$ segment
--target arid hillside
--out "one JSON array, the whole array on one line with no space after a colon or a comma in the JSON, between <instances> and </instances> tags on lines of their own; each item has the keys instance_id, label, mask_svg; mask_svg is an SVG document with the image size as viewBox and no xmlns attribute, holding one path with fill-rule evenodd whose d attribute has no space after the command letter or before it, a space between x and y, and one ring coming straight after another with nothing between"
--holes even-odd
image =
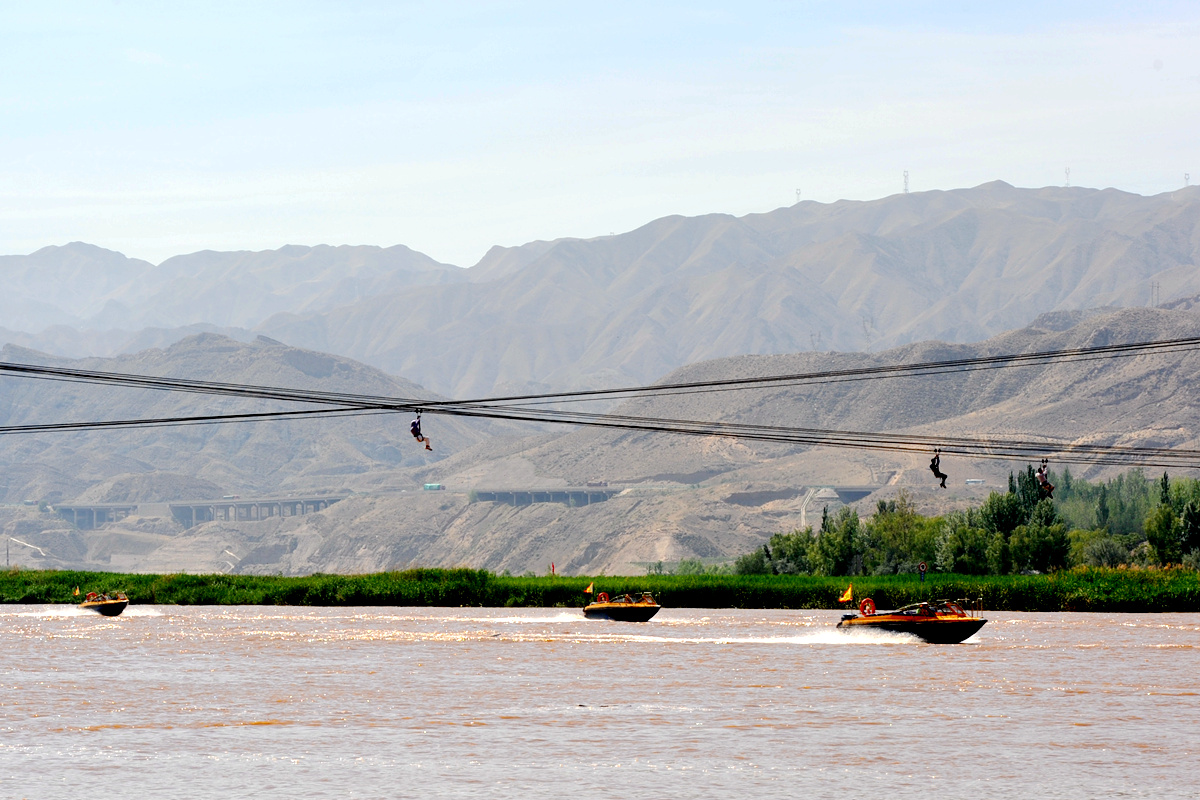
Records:
<instances>
[{"instance_id":1,"label":"arid hillside","mask_svg":"<svg viewBox=\"0 0 1200 800\"><path fill-rule=\"evenodd\" d=\"M1200 294L1200 186L1150 198L1109 190L1070 188L1021 189L997 181L970 189L897 195L870 202L801 203L760 215L662 218L626 234L587 240L568 239L493 252L471 270L471 283L418 287L315 314L277 316L258 327L269 335L299 346L348 355L455 397L475 397L527 388L641 384L684 365L722 357L818 351L875 351L926 339L968 344L1026 325L1042 313L1143 305Z\"/></svg>"},{"instance_id":2,"label":"arid hillside","mask_svg":"<svg viewBox=\"0 0 1200 800\"><path fill-rule=\"evenodd\" d=\"M50 555L22 549L22 563L119 569L260 572L367 571L407 565L466 565L518 572L556 567L570 573L636 572L657 561L732 559L776 532L818 524L823 509L850 503L869 513L877 501L907 491L926 512L977 503L1025 462L947 457L950 489L937 489L928 470L928 455L798 447L730 439L588 429L553 431L506 423L487 426L429 415L427 427L439 445L432 457L415 447L392 417L242 425L0 440L9 502L43 499L46 487L61 492L62 502L140 502L136 515L85 531L31 505L4 509L0 519L9 535ZM1075 441L1194 448L1200 446L1200 423L1195 394L1200 382L1200 352L986 371L641 399L620 406L629 415L930 435L1003 436L1044 441L1052 464L1057 447ZM663 378L670 382L767 375L1144 341L1200 335L1200 315L1189 309L1133 309L1100 314L1048 315L1035 324L973 345L921 342L874 354L805 353L729 358L695 364ZM191 377L420 396L420 388L350 361L264 342L246 345L206 335L115 363L91 361L93 367L154 374L186 367ZM326 491L352 494L320 513L255 521L224 518L184 529L166 510L169 503L203 492L242 495ZM13 385L3 380L8 423L51 413L75 420L99 413L130 415L135 406L116 407L109 388ZM139 399L146 415L192 407L196 399ZM1094 478L1106 473L1077 465L1074 474Z\"/></svg>"},{"instance_id":3,"label":"arid hillside","mask_svg":"<svg viewBox=\"0 0 1200 800\"><path fill-rule=\"evenodd\" d=\"M459 451L490 436L514 430L511 425L448 419L438 425L432 454L417 446L408 432L409 416L378 414L365 416L124 430L9 435L0 438L0 489L4 502L88 500L92 503L213 498L228 494L270 494L389 485L397 469L422 465L446 453ZM200 334L163 348L111 359L64 360L8 345L0 354L4 362L61 365L113 372L331 391L349 391L415 399L436 397L417 385L344 358L292 348L262 337L249 344L210 334ZM155 418L294 409L283 404L122 387L108 387L0 376L0 425L8 426L58 422Z\"/></svg>"},{"instance_id":4,"label":"arid hillside","mask_svg":"<svg viewBox=\"0 0 1200 800\"><path fill-rule=\"evenodd\" d=\"M67 356L128 354L207 331L249 342L260 333L294 346L347 356L458 399L527 390L641 384L691 363L733 356L820 352L876 352L915 341L976 342L1028 324L1041 314L1167 304L1200 294L1200 186L1148 197L1107 189L1017 188L998 181L967 189L896 195L873 201L805 202L761 214L661 218L629 232L590 239L566 238L492 250L469 270L439 263L405 247L288 247L262 252L198 252L152 265L79 242L0 260L7 293L0 301L0 341Z\"/></svg>"}]
</instances>

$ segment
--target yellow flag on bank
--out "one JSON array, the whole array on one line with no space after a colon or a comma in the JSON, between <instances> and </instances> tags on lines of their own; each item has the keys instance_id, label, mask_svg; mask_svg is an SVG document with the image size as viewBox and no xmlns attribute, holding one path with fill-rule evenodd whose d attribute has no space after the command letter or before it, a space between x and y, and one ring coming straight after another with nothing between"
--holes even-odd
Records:
<instances>
[{"instance_id":1,"label":"yellow flag on bank","mask_svg":"<svg viewBox=\"0 0 1200 800\"><path fill-rule=\"evenodd\" d=\"M850 584L846 590L839 599L838 602L852 602L852 584Z\"/></svg>"},{"instance_id":2,"label":"yellow flag on bank","mask_svg":"<svg viewBox=\"0 0 1200 800\"><path fill-rule=\"evenodd\" d=\"M589 583L588 587L584 590L584 592L589 594L593 593L594 585L594 581L593 583Z\"/></svg>"}]
</instances>

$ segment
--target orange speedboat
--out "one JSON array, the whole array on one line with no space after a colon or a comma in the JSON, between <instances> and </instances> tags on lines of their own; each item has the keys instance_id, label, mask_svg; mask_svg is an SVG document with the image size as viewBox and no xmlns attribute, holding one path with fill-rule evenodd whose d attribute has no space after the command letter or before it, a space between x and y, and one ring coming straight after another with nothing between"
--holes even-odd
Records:
<instances>
[{"instance_id":1,"label":"orange speedboat","mask_svg":"<svg viewBox=\"0 0 1200 800\"><path fill-rule=\"evenodd\" d=\"M649 592L645 592L636 600L629 594L619 597L610 598L607 594L602 592L597 597L596 602L591 603L584 607L583 612L587 618L604 618L616 621L633 622L645 622L652 618L661 607L657 604Z\"/></svg>"},{"instance_id":2,"label":"orange speedboat","mask_svg":"<svg viewBox=\"0 0 1200 800\"><path fill-rule=\"evenodd\" d=\"M89 592L83 602L79 604L79 608L93 611L102 615L110 617L120 615L128 605L128 597L122 592L117 592L110 594L101 594Z\"/></svg>"},{"instance_id":3,"label":"orange speedboat","mask_svg":"<svg viewBox=\"0 0 1200 800\"><path fill-rule=\"evenodd\" d=\"M874 603L869 597L860 602L859 614L845 614L837 625L838 629L848 632L876 630L914 635L927 642L940 644L961 643L981 629L987 620L963 610L966 601L956 602L945 600L914 603L893 611L877 612Z\"/></svg>"}]
</instances>

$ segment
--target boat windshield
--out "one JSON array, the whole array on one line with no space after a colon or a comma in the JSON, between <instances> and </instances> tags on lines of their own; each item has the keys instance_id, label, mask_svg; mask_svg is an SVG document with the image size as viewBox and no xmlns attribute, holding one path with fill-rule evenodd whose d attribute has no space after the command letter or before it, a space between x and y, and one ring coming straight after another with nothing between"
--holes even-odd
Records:
<instances>
[{"instance_id":1,"label":"boat windshield","mask_svg":"<svg viewBox=\"0 0 1200 800\"><path fill-rule=\"evenodd\" d=\"M892 613L907 616L951 616L962 617L967 616L959 604L945 600L915 603L904 606Z\"/></svg>"},{"instance_id":2,"label":"boat windshield","mask_svg":"<svg viewBox=\"0 0 1200 800\"><path fill-rule=\"evenodd\" d=\"M895 614L909 616L929 616L934 615L934 610L930 607L929 603L922 602L904 606L894 612Z\"/></svg>"}]
</instances>

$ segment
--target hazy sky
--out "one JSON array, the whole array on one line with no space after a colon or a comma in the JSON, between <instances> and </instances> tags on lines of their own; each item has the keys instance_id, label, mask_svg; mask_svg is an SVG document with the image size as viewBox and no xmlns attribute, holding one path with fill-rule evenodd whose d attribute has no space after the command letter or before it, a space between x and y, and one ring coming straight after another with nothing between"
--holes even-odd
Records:
<instances>
[{"instance_id":1,"label":"hazy sky","mask_svg":"<svg viewBox=\"0 0 1200 800\"><path fill-rule=\"evenodd\" d=\"M405 244L442 261L469 267L492 245L624 231L666 214L751 213L793 204L799 187L805 200L870 199L900 192L908 169L911 191L965 187L999 178L1019 186L1061 185L1070 166L1072 184L1153 194L1200 182L1200 3L1082 2L521 3L207 2L4 3L0 8L0 253L22 253L79 239L153 261L202 249L266 249L288 244Z\"/></svg>"}]
</instances>

